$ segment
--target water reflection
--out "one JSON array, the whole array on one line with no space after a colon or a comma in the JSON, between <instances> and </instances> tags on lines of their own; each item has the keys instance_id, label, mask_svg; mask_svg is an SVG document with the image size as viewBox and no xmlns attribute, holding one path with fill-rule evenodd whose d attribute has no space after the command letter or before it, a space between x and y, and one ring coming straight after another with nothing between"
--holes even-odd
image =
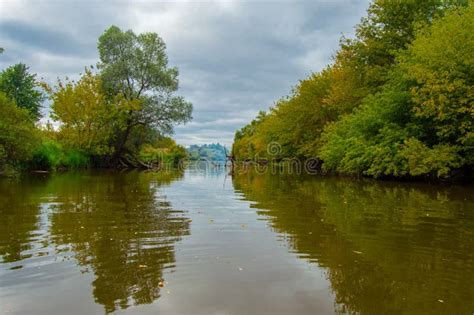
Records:
<instances>
[{"instance_id":1,"label":"water reflection","mask_svg":"<svg viewBox=\"0 0 474 315\"><path fill-rule=\"evenodd\" d=\"M0 181L0 262L13 262L28 258L33 255L29 252L34 245L29 240L35 237L35 233L38 229L38 218L40 211L40 206L38 201L35 197L38 190L38 184L35 180L29 181L22 186L18 181Z\"/></svg>"},{"instance_id":2,"label":"water reflection","mask_svg":"<svg viewBox=\"0 0 474 315\"><path fill-rule=\"evenodd\" d=\"M0 234L0 252L4 263L21 262L16 267L33 265L33 260L28 260L29 257L47 255L56 261L73 259L83 271L95 274L92 284L94 300L104 306L107 313L126 308L131 305L148 304L160 297L160 289L166 283L162 273L165 268L173 268L175 262L174 245L185 235L189 235L189 221L182 211L173 210L170 204L160 192L160 186L168 184L183 175L175 173L144 173L132 172L121 174L66 174L54 176L49 179L38 179L32 184L12 184L2 183L2 197L0 205L0 211L2 230Z\"/></svg>"},{"instance_id":3,"label":"water reflection","mask_svg":"<svg viewBox=\"0 0 474 315\"><path fill-rule=\"evenodd\" d=\"M243 194L247 200L257 202L254 206L298 256L324 268L336 297L335 308L338 313L383 314L413 314L434 313L471 314L474 309L474 201L471 187L454 187L432 186L425 184L390 183L345 179L320 179L268 174L262 175L247 173L234 175L233 180L235 189Z\"/></svg>"}]
</instances>

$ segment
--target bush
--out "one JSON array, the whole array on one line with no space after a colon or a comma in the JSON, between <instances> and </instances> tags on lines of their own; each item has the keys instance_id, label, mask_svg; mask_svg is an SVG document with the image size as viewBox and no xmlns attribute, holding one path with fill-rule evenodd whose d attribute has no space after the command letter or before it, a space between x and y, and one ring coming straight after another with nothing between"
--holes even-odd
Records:
<instances>
[{"instance_id":1,"label":"bush","mask_svg":"<svg viewBox=\"0 0 474 315\"><path fill-rule=\"evenodd\" d=\"M27 110L19 108L2 93L0 93L0 174L3 175L10 174L16 170L22 163L30 159L38 141L38 133L32 120Z\"/></svg>"},{"instance_id":2,"label":"bush","mask_svg":"<svg viewBox=\"0 0 474 315\"><path fill-rule=\"evenodd\" d=\"M139 152L138 157L140 161L149 164L157 164L161 165L165 164L171 166L177 166L179 162L187 157L187 152L185 148L181 146L176 144L173 139L167 138L163 138L166 140L162 140L155 142L155 145L146 144L142 146Z\"/></svg>"},{"instance_id":3,"label":"bush","mask_svg":"<svg viewBox=\"0 0 474 315\"><path fill-rule=\"evenodd\" d=\"M90 165L90 157L85 153L79 150L71 149L65 151L62 157L61 162L61 166L63 166L67 168L74 169L88 168Z\"/></svg>"},{"instance_id":4,"label":"bush","mask_svg":"<svg viewBox=\"0 0 474 315\"><path fill-rule=\"evenodd\" d=\"M28 165L30 169L37 170L52 170L56 169L59 165L61 161L62 155L62 148L60 144L53 140L46 140L41 143L38 148L34 151L33 156L31 160Z\"/></svg>"},{"instance_id":5,"label":"bush","mask_svg":"<svg viewBox=\"0 0 474 315\"><path fill-rule=\"evenodd\" d=\"M339 121L325 128L322 138L323 144L318 155L324 162L324 169L345 173L356 173L377 177L386 175L391 176L427 176L448 177L455 170L474 165L473 150L474 138L472 114L474 110L473 77L474 73L473 60L474 35L471 30L474 19L474 7L470 6L464 10L454 11L442 18L435 21L432 26L418 33L416 39L397 59L398 63L390 73L389 81L380 92L365 98L359 108Z\"/></svg>"},{"instance_id":6,"label":"bush","mask_svg":"<svg viewBox=\"0 0 474 315\"><path fill-rule=\"evenodd\" d=\"M159 148L157 148L151 145L147 144L146 144L144 145L143 145L140 151L138 156L140 161L141 161L147 164L155 163L156 164L160 164L163 162L163 158L167 149Z\"/></svg>"},{"instance_id":7,"label":"bush","mask_svg":"<svg viewBox=\"0 0 474 315\"><path fill-rule=\"evenodd\" d=\"M47 139L41 143L39 147L35 151L32 158L28 164L28 168L35 170L55 170L61 167L73 169L86 168L90 165L90 159L88 155L79 150L73 149L65 149L57 142L55 140Z\"/></svg>"}]
</instances>

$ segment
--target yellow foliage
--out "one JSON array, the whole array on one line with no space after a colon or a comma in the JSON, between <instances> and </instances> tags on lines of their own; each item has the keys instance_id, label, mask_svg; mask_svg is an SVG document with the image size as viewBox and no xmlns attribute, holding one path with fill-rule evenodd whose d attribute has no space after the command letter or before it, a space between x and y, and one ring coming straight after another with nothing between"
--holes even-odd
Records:
<instances>
[{"instance_id":1,"label":"yellow foliage","mask_svg":"<svg viewBox=\"0 0 474 315\"><path fill-rule=\"evenodd\" d=\"M61 123L58 135L58 140L66 146L86 151L91 154L100 155L111 153L112 149L109 145L112 129L111 122L111 118L117 115L119 108L129 108L136 105L125 101L124 98L119 98L117 103L109 101L102 91L100 78L89 71L86 72L77 83L70 81L64 82L59 82L51 97L53 102L52 107L52 118Z\"/></svg>"}]
</instances>

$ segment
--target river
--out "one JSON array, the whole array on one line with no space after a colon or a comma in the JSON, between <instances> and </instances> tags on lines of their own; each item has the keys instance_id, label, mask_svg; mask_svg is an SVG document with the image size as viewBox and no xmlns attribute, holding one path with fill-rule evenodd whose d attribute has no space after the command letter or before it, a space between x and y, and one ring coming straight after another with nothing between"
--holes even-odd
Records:
<instances>
[{"instance_id":1,"label":"river","mask_svg":"<svg viewBox=\"0 0 474 315\"><path fill-rule=\"evenodd\" d=\"M389 182L342 178L247 172L239 172L230 177L224 169L189 169L183 172L87 172L32 176L19 180L0 180L0 314L189 314L407 314L474 314L474 186Z\"/></svg>"}]
</instances>

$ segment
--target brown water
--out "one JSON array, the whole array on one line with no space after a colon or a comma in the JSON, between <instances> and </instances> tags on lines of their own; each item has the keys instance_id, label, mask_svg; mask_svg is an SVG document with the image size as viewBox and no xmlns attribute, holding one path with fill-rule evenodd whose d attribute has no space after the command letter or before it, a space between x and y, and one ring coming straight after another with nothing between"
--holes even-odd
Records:
<instances>
[{"instance_id":1,"label":"brown water","mask_svg":"<svg viewBox=\"0 0 474 315\"><path fill-rule=\"evenodd\" d=\"M0 314L202 314L322 314L345 313L378 314L474 314L474 187L400 183L281 175L238 174L232 178L222 171L188 170L184 173L71 173L34 177L18 181L0 180Z\"/></svg>"}]
</instances>

